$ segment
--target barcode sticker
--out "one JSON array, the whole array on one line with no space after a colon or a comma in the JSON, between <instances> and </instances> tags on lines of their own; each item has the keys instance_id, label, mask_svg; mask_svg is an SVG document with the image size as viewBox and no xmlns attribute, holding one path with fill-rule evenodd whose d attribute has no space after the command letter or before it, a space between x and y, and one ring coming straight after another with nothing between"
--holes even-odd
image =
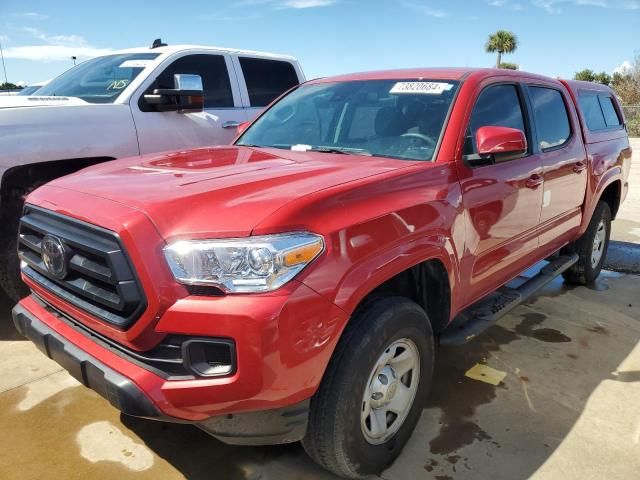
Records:
<instances>
[{"instance_id":1,"label":"barcode sticker","mask_svg":"<svg viewBox=\"0 0 640 480\"><path fill-rule=\"evenodd\" d=\"M446 91L450 90L453 86L453 84L440 82L428 82L417 81L413 82L397 82L389 92L393 94L424 94L439 95Z\"/></svg>"},{"instance_id":2,"label":"barcode sticker","mask_svg":"<svg viewBox=\"0 0 640 480\"><path fill-rule=\"evenodd\" d=\"M119 65L119 68L145 68L152 63L152 60L147 60L142 59L138 60L127 60L123 62L123 63Z\"/></svg>"}]
</instances>

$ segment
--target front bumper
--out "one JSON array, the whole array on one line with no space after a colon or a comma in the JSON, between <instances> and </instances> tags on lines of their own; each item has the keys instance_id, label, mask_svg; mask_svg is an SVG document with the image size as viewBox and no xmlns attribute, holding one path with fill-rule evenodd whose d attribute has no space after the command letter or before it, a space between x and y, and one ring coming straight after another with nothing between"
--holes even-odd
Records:
<instances>
[{"instance_id":1,"label":"front bumper","mask_svg":"<svg viewBox=\"0 0 640 480\"><path fill-rule=\"evenodd\" d=\"M134 382L115 371L72 344L26 310L22 305L18 304L14 308L12 312L13 319L16 329L24 336L35 344L42 352L62 366L77 380L87 387L97 392L119 410L128 415L152 418L163 417L153 403Z\"/></svg>"},{"instance_id":2,"label":"front bumper","mask_svg":"<svg viewBox=\"0 0 640 480\"><path fill-rule=\"evenodd\" d=\"M176 301L157 321L152 330L157 335L175 335L188 338L226 338L235 343L237 365L232 374L217 377L189 376L175 377L141 362L113 344L102 341L99 333L86 328L68 313L58 310L48 298L47 292L39 292L23 299L13 312L18 329L37 344L47 354L66 368L83 383L99 392L119 409L136 416L172 418L176 420L197 423L222 415L264 411L288 407L307 400L315 393L347 318L344 312L303 284L292 284L290 288L272 296L187 297ZM142 398L136 394L116 393L114 385L129 385L127 392L140 391L153 408L146 406L140 410L123 408L127 398Z\"/></svg>"},{"instance_id":3,"label":"front bumper","mask_svg":"<svg viewBox=\"0 0 640 480\"><path fill-rule=\"evenodd\" d=\"M301 440L305 436L309 407L309 399L288 406L253 412L215 416L195 421L188 421L163 414L153 401L135 382L114 370L72 343L36 317L19 303L12 311L13 320L17 330L36 345L43 353L61 365L76 379L87 387L95 391L126 415L179 423L191 423L227 444L246 445L261 445L289 443Z\"/></svg>"}]
</instances>

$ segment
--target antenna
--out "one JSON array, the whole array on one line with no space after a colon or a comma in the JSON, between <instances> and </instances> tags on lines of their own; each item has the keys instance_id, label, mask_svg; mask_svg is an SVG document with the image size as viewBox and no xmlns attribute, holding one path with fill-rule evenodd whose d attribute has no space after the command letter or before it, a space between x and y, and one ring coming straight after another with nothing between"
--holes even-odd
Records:
<instances>
[{"instance_id":1,"label":"antenna","mask_svg":"<svg viewBox=\"0 0 640 480\"><path fill-rule=\"evenodd\" d=\"M0 56L2 60L2 64L4 73L5 80L5 84L8 84L7 74L6 69L2 47L1 42L0 43Z\"/></svg>"},{"instance_id":2,"label":"antenna","mask_svg":"<svg viewBox=\"0 0 640 480\"><path fill-rule=\"evenodd\" d=\"M167 44L162 42L161 38L158 38L154 40L152 44L151 49L167 46Z\"/></svg>"}]
</instances>

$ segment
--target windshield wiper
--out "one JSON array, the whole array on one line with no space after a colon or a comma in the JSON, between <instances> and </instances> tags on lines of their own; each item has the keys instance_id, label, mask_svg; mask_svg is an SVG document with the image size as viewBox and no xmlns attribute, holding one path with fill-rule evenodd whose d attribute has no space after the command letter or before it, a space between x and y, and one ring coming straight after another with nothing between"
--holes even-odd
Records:
<instances>
[{"instance_id":1,"label":"windshield wiper","mask_svg":"<svg viewBox=\"0 0 640 480\"><path fill-rule=\"evenodd\" d=\"M316 146L318 147L313 147L309 150L312 151L325 153L344 154L353 155L374 156L366 150L362 149L345 147L327 146Z\"/></svg>"}]
</instances>

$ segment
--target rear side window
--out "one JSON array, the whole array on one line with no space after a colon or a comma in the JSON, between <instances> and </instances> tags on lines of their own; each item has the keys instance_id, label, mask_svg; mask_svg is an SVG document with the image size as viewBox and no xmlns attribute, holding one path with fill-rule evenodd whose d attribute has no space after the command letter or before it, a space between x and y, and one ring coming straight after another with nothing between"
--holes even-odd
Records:
<instances>
[{"instance_id":1,"label":"rear side window","mask_svg":"<svg viewBox=\"0 0 640 480\"><path fill-rule=\"evenodd\" d=\"M588 129L592 131L602 130L606 128L606 124L602 110L597 96L589 94L588 95L579 95L579 104L584 116Z\"/></svg>"},{"instance_id":2,"label":"rear side window","mask_svg":"<svg viewBox=\"0 0 640 480\"><path fill-rule=\"evenodd\" d=\"M542 87L529 87L529 91L531 99L539 146L543 150L559 146L565 143L570 138L571 130L567 110L561 92L554 89Z\"/></svg>"},{"instance_id":3,"label":"rear side window","mask_svg":"<svg viewBox=\"0 0 640 480\"><path fill-rule=\"evenodd\" d=\"M505 84L491 86L482 91L474 107L472 114L470 123L465 141L465 155L477 153L476 139L476 132L480 127L489 126L503 126L518 129L525 132L525 123L518 91L515 85Z\"/></svg>"},{"instance_id":4,"label":"rear side window","mask_svg":"<svg viewBox=\"0 0 640 480\"><path fill-rule=\"evenodd\" d=\"M240 57L239 60L248 90L250 105L253 107L263 107L268 105L276 98L289 89L299 83L297 74L292 64L288 62L244 57Z\"/></svg>"},{"instance_id":5,"label":"rear side window","mask_svg":"<svg viewBox=\"0 0 640 480\"><path fill-rule=\"evenodd\" d=\"M155 80L145 93L152 93L154 89L174 89L174 74L193 74L200 75L202 79L205 108L226 108L234 106L233 97L227 66L224 57L220 55L196 54L181 57L169 65ZM141 110L146 104L140 103Z\"/></svg>"},{"instance_id":6,"label":"rear side window","mask_svg":"<svg viewBox=\"0 0 640 480\"><path fill-rule=\"evenodd\" d=\"M613 104L613 100L610 96L599 95L598 97L604 116L605 122L608 127L613 127L621 125L620 119L615 108Z\"/></svg>"},{"instance_id":7,"label":"rear side window","mask_svg":"<svg viewBox=\"0 0 640 480\"><path fill-rule=\"evenodd\" d=\"M607 95L600 95L593 93L588 93L579 95L579 104L584 116L589 130L592 131L604 130L604 129L620 127L622 124L621 120L614 106L612 97Z\"/></svg>"}]
</instances>

